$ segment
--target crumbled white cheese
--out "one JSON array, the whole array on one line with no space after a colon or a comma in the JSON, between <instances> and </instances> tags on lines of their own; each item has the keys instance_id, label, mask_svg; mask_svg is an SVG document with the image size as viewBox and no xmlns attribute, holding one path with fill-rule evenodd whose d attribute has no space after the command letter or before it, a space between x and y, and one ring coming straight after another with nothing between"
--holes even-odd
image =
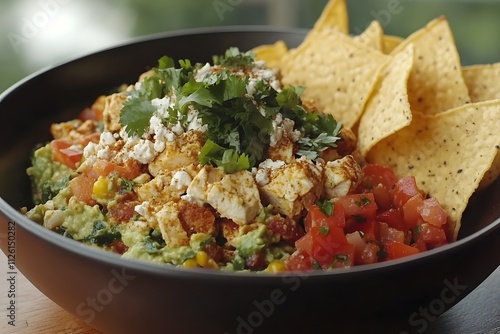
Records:
<instances>
[{"instance_id":1,"label":"crumbled white cheese","mask_svg":"<svg viewBox=\"0 0 500 334\"><path fill-rule=\"evenodd\" d=\"M142 139L140 139L138 143L134 146L132 152L130 152L130 157L144 164L147 164L154 160L155 156L156 158L156 153L154 149L154 145L151 141Z\"/></svg>"},{"instance_id":2,"label":"crumbled white cheese","mask_svg":"<svg viewBox=\"0 0 500 334\"><path fill-rule=\"evenodd\" d=\"M175 187L177 189L181 189L185 187L188 187L192 180L191 176L185 171L180 170L176 172L175 173L172 178L171 181L170 185Z\"/></svg>"}]
</instances>

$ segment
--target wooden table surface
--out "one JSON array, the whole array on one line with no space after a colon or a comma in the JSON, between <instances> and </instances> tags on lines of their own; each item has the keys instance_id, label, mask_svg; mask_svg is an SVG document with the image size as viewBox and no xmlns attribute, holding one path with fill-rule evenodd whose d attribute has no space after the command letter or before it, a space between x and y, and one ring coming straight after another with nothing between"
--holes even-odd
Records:
<instances>
[{"instance_id":1,"label":"wooden table surface","mask_svg":"<svg viewBox=\"0 0 500 334\"><path fill-rule=\"evenodd\" d=\"M16 306L16 327L8 325L7 308L10 300L8 296L9 284L8 280L9 276L7 258L0 250L0 268L8 268L0 272L0 333L24 333L77 334L98 334L99 332L61 308L45 296L24 277L19 271L15 270L16 288L16 294L15 298ZM495 272L477 288L459 303L436 320L425 330L425 334L500 334L500 267Z\"/></svg>"}]
</instances>

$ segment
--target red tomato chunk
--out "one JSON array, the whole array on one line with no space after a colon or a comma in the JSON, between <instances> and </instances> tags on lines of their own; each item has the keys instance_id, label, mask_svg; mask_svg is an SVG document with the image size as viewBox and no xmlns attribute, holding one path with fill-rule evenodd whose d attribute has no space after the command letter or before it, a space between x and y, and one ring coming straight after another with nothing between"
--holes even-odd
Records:
<instances>
[{"instance_id":1,"label":"red tomato chunk","mask_svg":"<svg viewBox=\"0 0 500 334\"><path fill-rule=\"evenodd\" d=\"M337 268L368 264L415 255L423 251L444 245L448 242L445 231L448 220L448 215L435 198L425 198L425 194L418 188L414 176L409 176L398 179L390 168L377 165L369 164L363 167L364 178L355 193L331 200L332 207L331 214L326 213L321 205L311 205L303 221L305 234L295 242L296 252L290 256L286 262L288 270L304 271L304 270Z\"/></svg>"}]
</instances>

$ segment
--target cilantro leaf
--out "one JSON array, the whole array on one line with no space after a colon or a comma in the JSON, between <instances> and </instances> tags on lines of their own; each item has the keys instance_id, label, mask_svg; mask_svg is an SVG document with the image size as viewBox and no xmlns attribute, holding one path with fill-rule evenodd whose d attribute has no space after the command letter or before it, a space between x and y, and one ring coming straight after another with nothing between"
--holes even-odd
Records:
<instances>
[{"instance_id":1,"label":"cilantro leaf","mask_svg":"<svg viewBox=\"0 0 500 334\"><path fill-rule=\"evenodd\" d=\"M324 215L328 217L332 215L334 211L334 204L329 200L327 199L323 201L317 201L316 204Z\"/></svg>"},{"instance_id":2,"label":"cilantro leaf","mask_svg":"<svg viewBox=\"0 0 500 334\"><path fill-rule=\"evenodd\" d=\"M221 167L225 173L233 173L240 170L245 170L250 168L250 163L248 157L245 153L239 154L234 150L225 148L208 139L203 146L200 151L199 160L201 164L212 164L216 166Z\"/></svg>"},{"instance_id":3,"label":"cilantro leaf","mask_svg":"<svg viewBox=\"0 0 500 334\"><path fill-rule=\"evenodd\" d=\"M151 118L156 110L156 109L151 103L151 102L144 97L138 97L136 98L132 98L127 100L123 103L123 107L120 114L120 124L125 127L125 132L130 136L136 134L141 137L145 132L149 126Z\"/></svg>"}]
</instances>

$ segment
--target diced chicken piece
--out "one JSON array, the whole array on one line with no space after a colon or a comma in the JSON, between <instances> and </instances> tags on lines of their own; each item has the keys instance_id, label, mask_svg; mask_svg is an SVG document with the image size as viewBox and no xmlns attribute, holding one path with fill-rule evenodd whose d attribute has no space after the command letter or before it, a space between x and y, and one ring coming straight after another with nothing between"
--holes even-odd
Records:
<instances>
[{"instance_id":1,"label":"diced chicken piece","mask_svg":"<svg viewBox=\"0 0 500 334\"><path fill-rule=\"evenodd\" d=\"M178 204L174 202L168 202L154 215L158 223L163 239L165 240L166 246L171 247L178 247L188 245L189 241L188 235L182 224L181 220L179 218L179 211Z\"/></svg>"},{"instance_id":2,"label":"diced chicken piece","mask_svg":"<svg viewBox=\"0 0 500 334\"><path fill-rule=\"evenodd\" d=\"M299 215L304 208L314 203L320 197L323 187L322 165L316 165L309 159L302 157L291 163L269 170L269 183L259 186L260 194L267 202L273 206L276 212L291 218Z\"/></svg>"},{"instance_id":3,"label":"diced chicken piece","mask_svg":"<svg viewBox=\"0 0 500 334\"><path fill-rule=\"evenodd\" d=\"M96 122L91 120L82 121L80 120L72 120L67 122L57 123L52 124L50 130L52 135L54 139L64 139L69 140L76 143L81 141L83 142L87 136L96 133Z\"/></svg>"},{"instance_id":4,"label":"diced chicken piece","mask_svg":"<svg viewBox=\"0 0 500 334\"><path fill-rule=\"evenodd\" d=\"M148 165L149 172L154 176L158 174L160 170L164 170L168 171L175 170L181 167L197 163L199 153L205 142L205 137L202 131L192 130L184 133L176 137L175 141L167 141L164 150Z\"/></svg>"},{"instance_id":5,"label":"diced chicken piece","mask_svg":"<svg viewBox=\"0 0 500 334\"><path fill-rule=\"evenodd\" d=\"M207 189L212 186L213 183L219 182L225 175L220 169L207 165L200 170L186 190L186 197L188 201L195 202L199 202L200 204L207 203Z\"/></svg>"},{"instance_id":6,"label":"diced chicken piece","mask_svg":"<svg viewBox=\"0 0 500 334\"><path fill-rule=\"evenodd\" d=\"M267 157L275 161L280 160L290 164L294 160L295 156L295 149L293 141L289 138L283 135L275 146L269 146L267 153Z\"/></svg>"},{"instance_id":7,"label":"diced chicken piece","mask_svg":"<svg viewBox=\"0 0 500 334\"><path fill-rule=\"evenodd\" d=\"M196 165L190 165L174 171L161 171L151 180L140 187L137 191L139 200L144 201L153 201L157 203L165 203L169 201L180 201L181 195L185 194L188 187L191 183L193 179L198 173L199 169Z\"/></svg>"},{"instance_id":8,"label":"diced chicken piece","mask_svg":"<svg viewBox=\"0 0 500 334\"><path fill-rule=\"evenodd\" d=\"M116 132L120 130L121 126L119 122L120 120L120 113L123 106L123 102L127 100L127 95L124 93L115 93L105 97L106 98L103 113L104 130L110 132Z\"/></svg>"},{"instance_id":9,"label":"diced chicken piece","mask_svg":"<svg viewBox=\"0 0 500 334\"><path fill-rule=\"evenodd\" d=\"M76 129L81 125L82 121L76 119L67 122L57 123L53 123L50 128L50 131L54 139L59 139L66 138L68 137L70 132L75 130Z\"/></svg>"},{"instance_id":10,"label":"diced chicken piece","mask_svg":"<svg viewBox=\"0 0 500 334\"><path fill-rule=\"evenodd\" d=\"M207 193L207 202L216 209L219 214L223 217L230 218L239 225L247 224L253 220L257 215L262 207L261 206L259 191L251 173L248 171L239 171L235 173L225 175L221 181L214 183Z\"/></svg>"},{"instance_id":11,"label":"diced chicken piece","mask_svg":"<svg viewBox=\"0 0 500 334\"><path fill-rule=\"evenodd\" d=\"M189 236L195 233L203 233L213 235L215 235L216 231L215 220L215 215L212 208L207 207L185 201L181 201L179 204L179 218L185 230Z\"/></svg>"},{"instance_id":12,"label":"diced chicken piece","mask_svg":"<svg viewBox=\"0 0 500 334\"><path fill-rule=\"evenodd\" d=\"M350 193L358 186L363 174L360 166L350 154L340 159L333 161L329 161L325 164L324 173L325 175L324 190L326 198L332 198L344 196Z\"/></svg>"},{"instance_id":13,"label":"diced chicken piece","mask_svg":"<svg viewBox=\"0 0 500 334\"><path fill-rule=\"evenodd\" d=\"M216 168L209 166L204 166L187 189L187 199L193 202L208 203L219 213L221 217L232 219L236 224L246 224L253 220L257 215L261 207L259 192L251 173L247 171L240 171L230 174L225 174Z\"/></svg>"}]
</instances>

